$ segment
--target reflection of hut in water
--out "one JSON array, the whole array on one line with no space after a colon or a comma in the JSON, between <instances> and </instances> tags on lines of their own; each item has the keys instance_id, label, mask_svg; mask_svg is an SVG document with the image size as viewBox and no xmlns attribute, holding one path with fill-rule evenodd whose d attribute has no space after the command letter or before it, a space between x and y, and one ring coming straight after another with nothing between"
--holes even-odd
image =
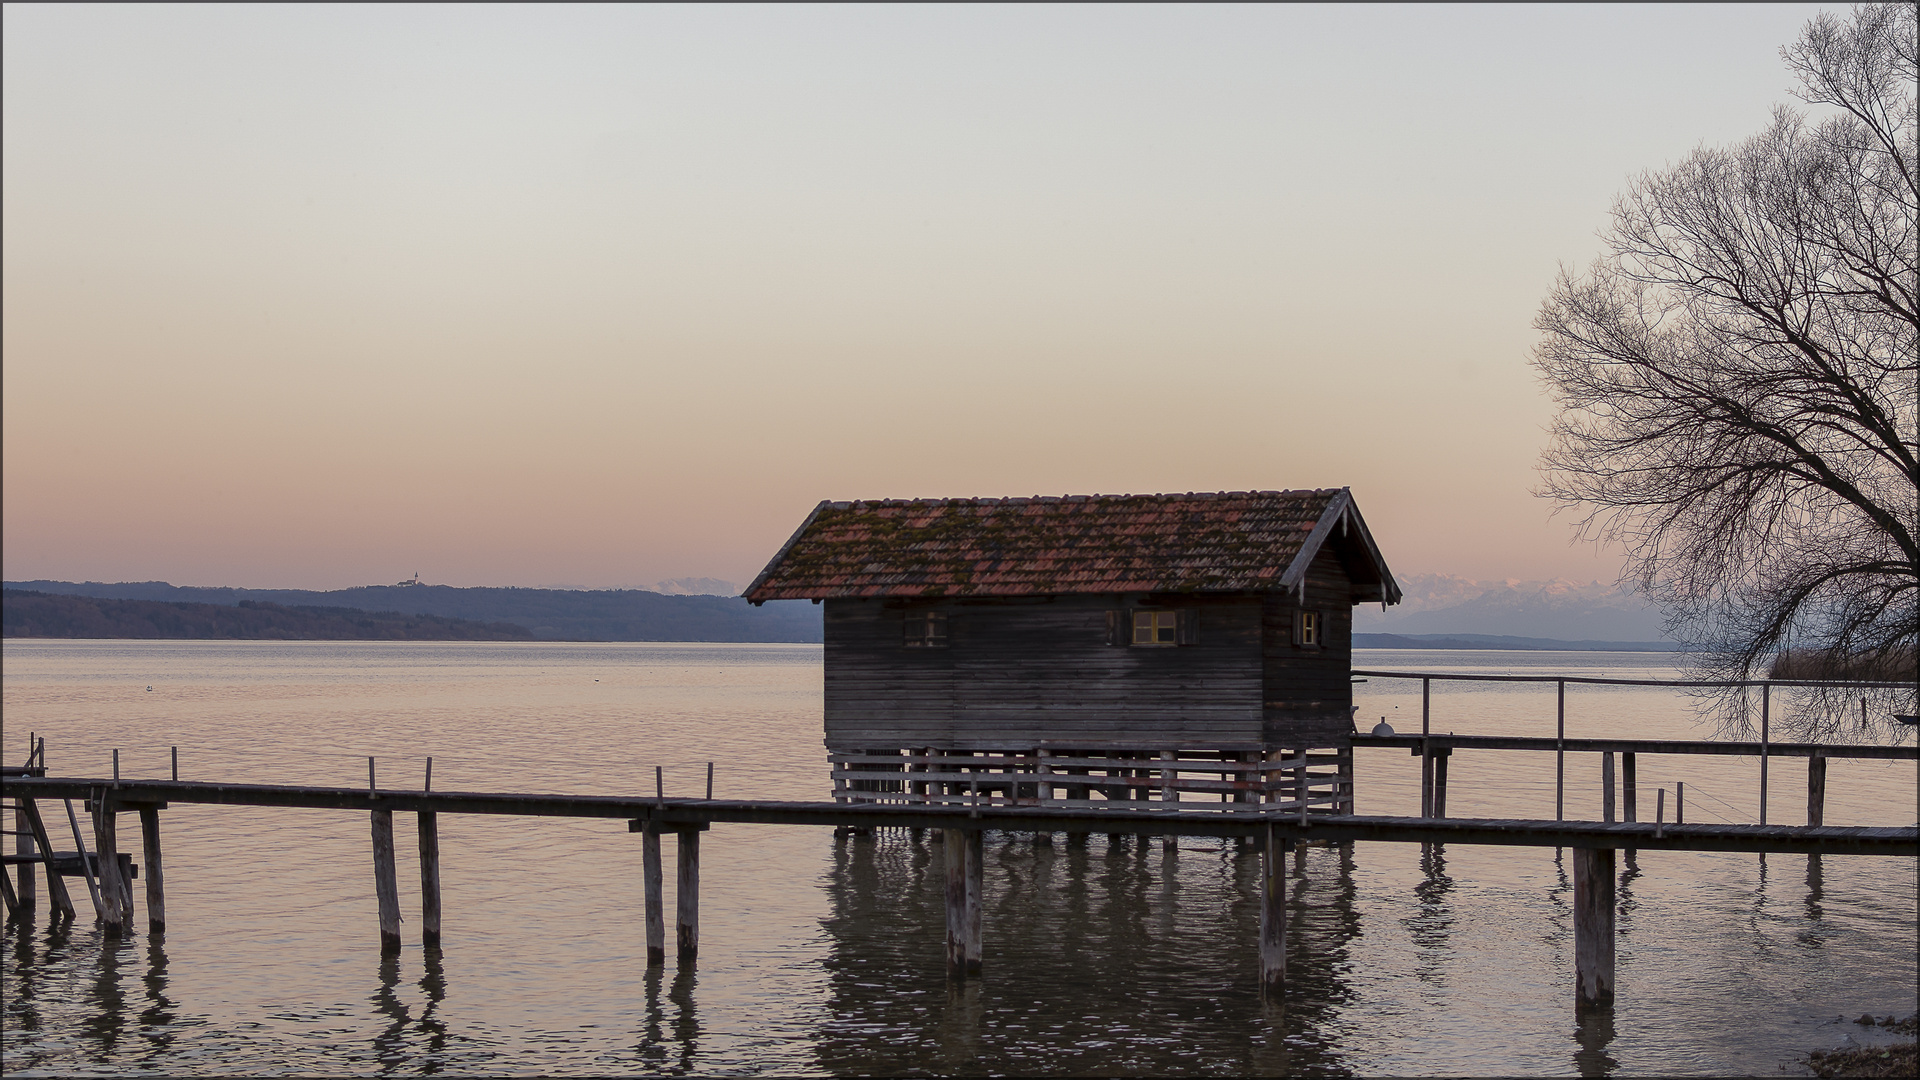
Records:
<instances>
[{"instance_id":1,"label":"reflection of hut in water","mask_svg":"<svg viewBox=\"0 0 1920 1080\"><path fill-rule=\"evenodd\" d=\"M1351 805L1351 606L1361 602L1396 603L1399 592L1347 489L1174 495L821 503L744 594L751 602L804 598L825 604L825 726L837 798L856 801L1049 803L1100 798L1116 804L1297 803L1304 790L1313 808L1331 812Z\"/></svg>"},{"instance_id":2,"label":"reflection of hut in water","mask_svg":"<svg viewBox=\"0 0 1920 1080\"><path fill-rule=\"evenodd\" d=\"M831 1075L937 1073L1181 1075L1197 1071L1196 1060L1221 1073L1251 1075L1342 1074L1332 1029L1353 997L1351 943L1360 934L1352 845L1300 846L1290 858L1287 918L1290 958L1286 1010L1265 1006L1249 971L1257 961L1244 945L1257 933L1261 856L1229 842L1194 841L1176 850L1129 840L1041 846L1000 832L987 834L984 903L994 915L983 926L996 974L989 980L951 981L929 959L925 928L941 921L946 886L939 831L883 830L877 837L837 842L825 879L822 1018L808 1036L820 1071Z\"/></svg>"}]
</instances>

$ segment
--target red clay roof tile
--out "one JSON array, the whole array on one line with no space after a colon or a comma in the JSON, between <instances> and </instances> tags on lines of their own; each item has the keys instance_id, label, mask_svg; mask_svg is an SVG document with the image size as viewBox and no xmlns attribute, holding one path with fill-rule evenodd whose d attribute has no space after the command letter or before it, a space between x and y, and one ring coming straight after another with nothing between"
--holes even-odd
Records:
<instances>
[{"instance_id":1,"label":"red clay roof tile","mask_svg":"<svg viewBox=\"0 0 1920 1080\"><path fill-rule=\"evenodd\" d=\"M744 594L751 601L853 597L1013 596L1076 593L1273 590L1343 489L1322 490L1016 498L823 502Z\"/></svg>"}]
</instances>

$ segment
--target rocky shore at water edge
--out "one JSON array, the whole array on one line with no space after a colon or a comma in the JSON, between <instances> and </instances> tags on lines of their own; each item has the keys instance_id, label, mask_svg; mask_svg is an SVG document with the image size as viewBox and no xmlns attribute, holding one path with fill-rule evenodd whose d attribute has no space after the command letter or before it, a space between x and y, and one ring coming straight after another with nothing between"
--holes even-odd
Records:
<instances>
[{"instance_id":1,"label":"rocky shore at water edge","mask_svg":"<svg viewBox=\"0 0 1920 1080\"><path fill-rule=\"evenodd\" d=\"M1911 1077L1920 1074L1920 1059L1916 1053L1916 1042L1910 1038L1907 1042L1810 1052L1804 1064L1818 1077ZM1879 1018L1864 1014L1853 1022L1867 1028L1883 1028L1894 1034L1910 1036L1916 1035L1916 1015L1901 1019L1890 1016Z\"/></svg>"}]
</instances>

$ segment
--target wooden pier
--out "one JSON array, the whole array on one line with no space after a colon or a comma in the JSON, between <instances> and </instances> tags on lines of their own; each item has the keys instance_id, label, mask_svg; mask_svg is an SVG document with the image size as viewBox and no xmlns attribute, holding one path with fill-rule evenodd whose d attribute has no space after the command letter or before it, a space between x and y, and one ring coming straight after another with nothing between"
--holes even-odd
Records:
<instances>
[{"instance_id":1,"label":"wooden pier","mask_svg":"<svg viewBox=\"0 0 1920 1080\"><path fill-rule=\"evenodd\" d=\"M863 830L891 827L943 830L947 874L946 965L955 979L982 972L982 838L988 830L1255 838L1264 850L1258 949L1262 987L1270 995L1282 993L1286 977L1284 851L1305 840L1574 848L1576 1004L1601 1006L1611 1000L1614 970L1613 851L1619 849L1906 856L1920 855L1915 828L1674 824L1661 820L1613 822L1358 816L1272 809L1253 802L1205 812L1126 806L980 805L798 802L381 789L371 779L368 787L324 787L47 777L34 770L8 769L3 794L21 804L84 799L95 821L98 857L78 865L119 868L115 821L121 812L137 812L142 820L150 926L157 933L165 924L158 813L176 803L360 812L370 814L382 949L401 948L393 843L394 813L413 813L419 818L426 945L439 939L438 814L468 814L623 819L642 837L649 964L665 963L664 888L658 837L669 830L679 836L675 941L680 964L692 964L698 950L700 833L717 824L777 824ZM101 873L101 917L110 933L129 933L132 891L120 874ZM9 908L26 906L8 889Z\"/></svg>"}]
</instances>

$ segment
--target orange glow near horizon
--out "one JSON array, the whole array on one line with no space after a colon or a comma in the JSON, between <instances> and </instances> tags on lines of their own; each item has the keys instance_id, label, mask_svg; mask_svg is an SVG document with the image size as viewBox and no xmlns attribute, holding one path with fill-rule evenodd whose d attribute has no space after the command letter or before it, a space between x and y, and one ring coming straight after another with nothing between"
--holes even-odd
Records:
<instances>
[{"instance_id":1,"label":"orange glow near horizon","mask_svg":"<svg viewBox=\"0 0 1920 1080\"><path fill-rule=\"evenodd\" d=\"M1549 409L1527 366L1533 312L1559 264L1590 259L1610 199L1634 172L1759 129L1787 83L1775 52L1817 8L1134 8L1006 9L5 8L4 576L325 589L421 576L452 585L640 587L678 576L750 580L818 499L1110 493L1349 486L1396 571L1610 580L1616 558L1570 537L1529 489Z\"/></svg>"}]
</instances>

